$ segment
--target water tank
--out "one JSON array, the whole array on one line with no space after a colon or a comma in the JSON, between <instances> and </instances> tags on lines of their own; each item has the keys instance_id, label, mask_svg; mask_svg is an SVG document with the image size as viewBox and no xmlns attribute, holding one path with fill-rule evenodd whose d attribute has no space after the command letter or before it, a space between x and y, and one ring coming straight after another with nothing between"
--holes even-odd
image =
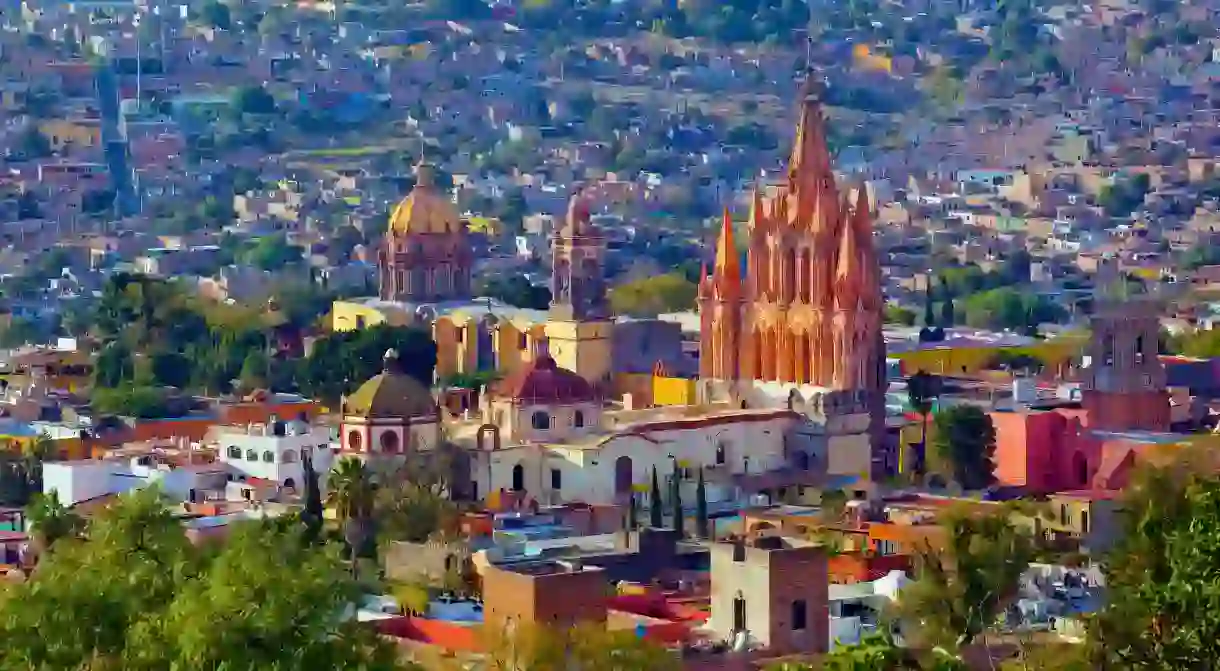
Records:
<instances>
[{"instance_id":1,"label":"water tank","mask_svg":"<svg viewBox=\"0 0 1220 671\"><path fill-rule=\"evenodd\" d=\"M1013 382L1012 396L1015 403L1022 404L1029 404L1038 401L1038 393L1036 380L1032 378L1016 378Z\"/></svg>"}]
</instances>

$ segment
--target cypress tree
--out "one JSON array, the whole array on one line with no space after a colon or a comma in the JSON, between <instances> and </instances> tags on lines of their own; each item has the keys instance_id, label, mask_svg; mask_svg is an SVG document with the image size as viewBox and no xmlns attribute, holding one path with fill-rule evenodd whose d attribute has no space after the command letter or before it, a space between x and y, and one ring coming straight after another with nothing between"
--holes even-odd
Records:
<instances>
[{"instance_id":1,"label":"cypress tree","mask_svg":"<svg viewBox=\"0 0 1220 671\"><path fill-rule=\"evenodd\" d=\"M947 328L954 326L955 318L953 299L946 279L942 278L941 283L942 295L945 301L942 303L941 322L940 327Z\"/></svg>"},{"instance_id":2,"label":"cypress tree","mask_svg":"<svg viewBox=\"0 0 1220 671\"><path fill-rule=\"evenodd\" d=\"M664 526L663 521L662 503L657 471L654 464L652 471L650 499L650 526L653 528L660 528Z\"/></svg>"},{"instance_id":3,"label":"cypress tree","mask_svg":"<svg viewBox=\"0 0 1220 671\"><path fill-rule=\"evenodd\" d=\"M711 537L707 505L705 485L703 470L701 467L698 474L696 494L696 531L700 539L708 539Z\"/></svg>"},{"instance_id":4,"label":"cypress tree","mask_svg":"<svg viewBox=\"0 0 1220 671\"><path fill-rule=\"evenodd\" d=\"M313 466L311 450L305 450L302 455L303 487L303 506L300 516L305 529L304 538L308 544L316 543L320 539L323 523L323 508L318 475Z\"/></svg>"},{"instance_id":5,"label":"cypress tree","mask_svg":"<svg viewBox=\"0 0 1220 671\"><path fill-rule=\"evenodd\" d=\"M673 528L678 532L679 536L684 536L684 513L680 487L681 479L678 465L675 459L674 464L672 480L672 496L671 504L673 523Z\"/></svg>"},{"instance_id":6,"label":"cypress tree","mask_svg":"<svg viewBox=\"0 0 1220 671\"><path fill-rule=\"evenodd\" d=\"M936 326L936 321L934 311L933 299L932 278L929 276L926 281L924 315L923 319L925 328L931 329Z\"/></svg>"},{"instance_id":7,"label":"cypress tree","mask_svg":"<svg viewBox=\"0 0 1220 671\"><path fill-rule=\"evenodd\" d=\"M628 529L633 531L637 529L639 525L638 514L638 504L636 496L633 491L630 495L628 515Z\"/></svg>"}]
</instances>

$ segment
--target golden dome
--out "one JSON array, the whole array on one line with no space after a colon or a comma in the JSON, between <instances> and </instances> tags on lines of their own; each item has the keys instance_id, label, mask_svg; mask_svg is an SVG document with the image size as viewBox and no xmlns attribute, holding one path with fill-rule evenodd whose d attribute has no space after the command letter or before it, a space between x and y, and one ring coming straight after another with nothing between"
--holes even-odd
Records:
<instances>
[{"instance_id":1,"label":"golden dome","mask_svg":"<svg viewBox=\"0 0 1220 671\"><path fill-rule=\"evenodd\" d=\"M412 377L398 369L397 352L390 350L386 352L383 372L371 378L343 401L342 408L343 415L374 419L400 419L433 417L437 416L437 405L428 388Z\"/></svg>"},{"instance_id":2,"label":"golden dome","mask_svg":"<svg viewBox=\"0 0 1220 671\"><path fill-rule=\"evenodd\" d=\"M465 228L453 203L441 192L435 188L433 167L427 164L422 164L416 168L417 183L411 192L396 206L389 217L388 234L399 235L410 233L437 234L456 233Z\"/></svg>"}]
</instances>

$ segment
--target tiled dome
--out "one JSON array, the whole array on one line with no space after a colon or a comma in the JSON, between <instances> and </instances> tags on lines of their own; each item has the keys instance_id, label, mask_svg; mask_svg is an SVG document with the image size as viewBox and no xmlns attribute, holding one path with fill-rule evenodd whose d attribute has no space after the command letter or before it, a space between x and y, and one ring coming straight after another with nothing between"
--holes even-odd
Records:
<instances>
[{"instance_id":1,"label":"tiled dome","mask_svg":"<svg viewBox=\"0 0 1220 671\"><path fill-rule=\"evenodd\" d=\"M559 367L550 355L541 355L530 364L520 369L494 385L491 391L495 396L526 404L568 404L595 400L596 392L592 385L581 376L569 370Z\"/></svg>"}]
</instances>

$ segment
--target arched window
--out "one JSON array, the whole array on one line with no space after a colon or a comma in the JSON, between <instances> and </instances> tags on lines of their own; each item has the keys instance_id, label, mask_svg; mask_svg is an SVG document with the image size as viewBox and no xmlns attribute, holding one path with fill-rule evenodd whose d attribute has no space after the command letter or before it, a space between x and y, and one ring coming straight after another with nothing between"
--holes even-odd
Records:
<instances>
[{"instance_id":1,"label":"arched window","mask_svg":"<svg viewBox=\"0 0 1220 671\"><path fill-rule=\"evenodd\" d=\"M539 430L546 430L550 428L550 418L549 414L543 411L537 411L532 414L531 423L533 428Z\"/></svg>"},{"instance_id":2,"label":"arched window","mask_svg":"<svg viewBox=\"0 0 1220 671\"><path fill-rule=\"evenodd\" d=\"M263 462L268 463L274 463L275 460L274 453L268 450L263 452L262 457Z\"/></svg>"},{"instance_id":3,"label":"arched window","mask_svg":"<svg viewBox=\"0 0 1220 671\"><path fill-rule=\"evenodd\" d=\"M254 462L258 462L258 455L256 451L252 449L248 449L246 453L246 457L248 461Z\"/></svg>"},{"instance_id":4,"label":"arched window","mask_svg":"<svg viewBox=\"0 0 1220 671\"><path fill-rule=\"evenodd\" d=\"M580 428L585 426L585 420L583 411L577 409L574 413L574 418L573 422L575 427Z\"/></svg>"},{"instance_id":5,"label":"arched window","mask_svg":"<svg viewBox=\"0 0 1220 671\"><path fill-rule=\"evenodd\" d=\"M348 449L355 451L361 451L362 439L360 432L353 430L348 433Z\"/></svg>"},{"instance_id":6,"label":"arched window","mask_svg":"<svg viewBox=\"0 0 1220 671\"><path fill-rule=\"evenodd\" d=\"M518 464L513 467L512 474L512 490L515 492L519 492L524 491L524 468L522 464Z\"/></svg>"},{"instance_id":7,"label":"arched window","mask_svg":"<svg viewBox=\"0 0 1220 671\"><path fill-rule=\"evenodd\" d=\"M227 451L228 457L232 459L236 459L240 460L242 456L242 451L240 447L234 446L229 446Z\"/></svg>"},{"instance_id":8,"label":"arched window","mask_svg":"<svg viewBox=\"0 0 1220 671\"><path fill-rule=\"evenodd\" d=\"M727 463L727 459L726 448L723 442L721 442L716 445L715 458L715 463L718 465L723 465Z\"/></svg>"},{"instance_id":9,"label":"arched window","mask_svg":"<svg viewBox=\"0 0 1220 671\"><path fill-rule=\"evenodd\" d=\"M295 463L296 459L296 452L292 450L286 450L282 455L282 463L288 464Z\"/></svg>"},{"instance_id":10,"label":"arched window","mask_svg":"<svg viewBox=\"0 0 1220 671\"><path fill-rule=\"evenodd\" d=\"M382 450L383 452L392 454L398 452L400 443L398 433L390 430L381 435L380 441Z\"/></svg>"}]
</instances>

